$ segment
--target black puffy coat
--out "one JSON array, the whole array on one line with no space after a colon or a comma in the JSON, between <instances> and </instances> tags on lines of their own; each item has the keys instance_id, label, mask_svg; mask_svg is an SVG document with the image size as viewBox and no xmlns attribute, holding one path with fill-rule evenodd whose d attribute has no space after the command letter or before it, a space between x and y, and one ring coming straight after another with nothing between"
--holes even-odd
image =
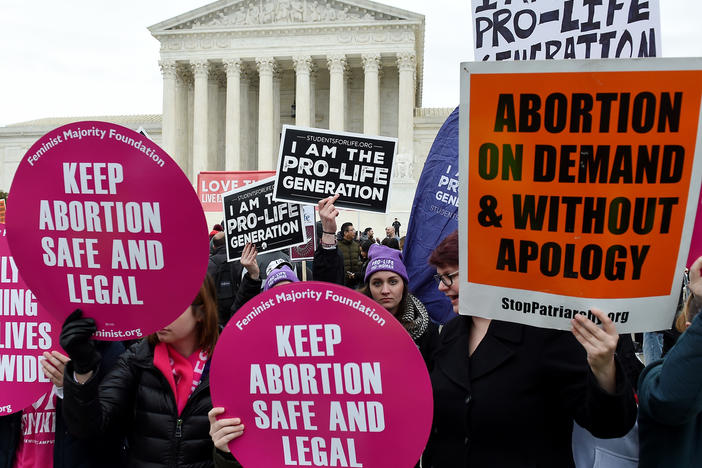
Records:
<instances>
[{"instance_id":1,"label":"black puffy coat","mask_svg":"<svg viewBox=\"0 0 702 468\"><path fill-rule=\"evenodd\" d=\"M99 386L93 377L82 386L73 379L73 369L71 363L66 367L64 378L64 395L63 416L70 431L77 437L86 438L93 434L102 433L113 427L119 427L127 440L127 465L133 467L212 467L213 444L209 435L209 422L207 414L212 407L209 384L209 363L205 369L201 382L191 395L179 417L175 397L165 377L153 364L154 348L144 339L134 345L122 355L116 365L107 375Z\"/></svg>"},{"instance_id":2,"label":"black puffy coat","mask_svg":"<svg viewBox=\"0 0 702 468\"><path fill-rule=\"evenodd\" d=\"M117 434L94 434L88 439L77 439L70 434L61 416L63 403L62 399L58 398L56 404L56 417L55 436L53 454L53 468L117 468L123 466L122 453L122 442ZM21 436L22 411L11 415L0 417L0 468L13 468ZM96 347L102 355L104 364L97 376L98 381L104 377L104 370L109 370L125 349L121 342L96 342Z\"/></svg>"}]
</instances>

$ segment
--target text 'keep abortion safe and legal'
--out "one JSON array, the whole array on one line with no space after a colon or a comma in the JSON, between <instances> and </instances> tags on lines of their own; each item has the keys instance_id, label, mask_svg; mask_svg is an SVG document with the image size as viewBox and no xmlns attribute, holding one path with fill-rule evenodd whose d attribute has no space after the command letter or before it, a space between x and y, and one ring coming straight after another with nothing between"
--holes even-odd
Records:
<instances>
[{"instance_id":1,"label":"text 'keep abortion safe and legal'","mask_svg":"<svg viewBox=\"0 0 702 468\"><path fill-rule=\"evenodd\" d=\"M38 226L40 231L56 233L42 237L41 242L43 263L47 267L78 269L109 269L120 274L83 274L65 273L70 302L87 304L142 305L135 276L121 273L133 270L161 270L164 266L163 246L158 239L131 239L111 238L107 245L91 233L162 234L160 202L136 202L110 201L108 197L117 195L124 178L124 170L121 163L63 162L62 171L64 193L73 201L41 199ZM97 260L103 250L109 251L109 261L106 265ZM92 195L96 200L75 200L80 195ZM75 233L86 233L83 238Z\"/></svg>"}]
</instances>

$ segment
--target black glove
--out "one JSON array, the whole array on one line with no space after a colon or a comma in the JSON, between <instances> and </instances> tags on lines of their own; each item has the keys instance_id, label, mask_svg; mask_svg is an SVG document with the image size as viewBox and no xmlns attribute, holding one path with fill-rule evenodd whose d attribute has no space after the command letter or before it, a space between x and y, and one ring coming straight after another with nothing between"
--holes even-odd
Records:
<instances>
[{"instance_id":1,"label":"black glove","mask_svg":"<svg viewBox=\"0 0 702 468\"><path fill-rule=\"evenodd\" d=\"M96 369L101 359L101 355L95 348L92 337L97 329L94 318L83 317L83 313L80 309L76 309L73 313L69 315L63 324L60 336L60 342L61 346L67 353L73 363L73 369L78 374L85 374Z\"/></svg>"}]
</instances>

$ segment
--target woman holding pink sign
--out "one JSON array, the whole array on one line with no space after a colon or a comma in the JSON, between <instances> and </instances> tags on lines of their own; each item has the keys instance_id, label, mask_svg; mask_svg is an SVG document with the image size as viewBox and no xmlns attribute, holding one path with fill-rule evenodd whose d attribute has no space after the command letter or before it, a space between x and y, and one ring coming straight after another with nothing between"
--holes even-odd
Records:
<instances>
[{"instance_id":1,"label":"woman holding pink sign","mask_svg":"<svg viewBox=\"0 0 702 468\"><path fill-rule=\"evenodd\" d=\"M446 324L442 332L431 375L434 398L434 417L431 435L423 456L423 466L429 468L482 467L499 467L504 468L530 466L561 468L574 467L571 444L574 420L598 438L622 437L634 426L637 410L632 388L614 354L618 338L614 325L603 312L592 310L603 323L602 330L582 315L573 320L573 333L465 315L460 315ZM459 312L459 269L458 234L454 232L445 238L432 253L428 262L436 267L438 287L451 301L455 314Z\"/></svg>"},{"instance_id":2,"label":"woman holding pink sign","mask_svg":"<svg viewBox=\"0 0 702 468\"><path fill-rule=\"evenodd\" d=\"M96 351L90 336L95 332L95 322L78 311L67 318L61 333L61 344L71 358L65 373L64 417L69 430L79 438L114 431L127 438L127 465L132 466L207 467L213 465L212 456L213 445L208 433L209 427L208 412L212 407L209 384L209 361L219 334L217 308L213 280L207 276L192 304L171 324L137 343L121 356L118 362L99 385L93 375L101 364L101 357Z\"/></svg>"}]
</instances>

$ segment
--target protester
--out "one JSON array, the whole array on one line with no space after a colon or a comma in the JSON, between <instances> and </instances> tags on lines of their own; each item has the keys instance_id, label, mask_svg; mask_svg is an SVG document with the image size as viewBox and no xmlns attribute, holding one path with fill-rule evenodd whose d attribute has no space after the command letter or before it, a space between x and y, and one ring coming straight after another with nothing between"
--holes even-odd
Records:
<instances>
[{"instance_id":1,"label":"protester","mask_svg":"<svg viewBox=\"0 0 702 468\"><path fill-rule=\"evenodd\" d=\"M8 416L0 417L0 468L87 468L98 467L117 468L123 466L121 457L122 441L117 435L78 440L69 433L61 416L62 410L63 378L65 366L69 358L57 350L43 353L42 368L43 373L52 383L48 392L38 399L36 403L22 411ZM120 342L98 342L97 346L105 364L100 369L97 379L103 379L105 370L110 369L124 349Z\"/></svg>"},{"instance_id":2,"label":"protester","mask_svg":"<svg viewBox=\"0 0 702 468\"><path fill-rule=\"evenodd\" d=\"M369 246L368 255L369 260L363 280L364 284L359 291L376 301L392 314L405 328L418 346L428 368L431 368L431 357L438 340L438 328L429 318L425 307L408 289L409 279L399 251L385 246L374 244ZM324 232L334 232L336 228L336 218L339 213L333 204L338 196L322 199L318 204L318 211L323 227ZM315 277L322 281L327 279L315 272ZM333 262L339 257L330 256L325 260ZM334 267L329 266L326 271L333 271ZM317 267L317 258L314 265Z\"/></svg>"},{"instance_id":3,"label":"protester","mask_svg":"<svg viewBox=\"0 0 702 468\"><path fill-rule=\"evenodd\" d=\"M361 267L361 277L365 277L365 275L368 263L369 262L368 253L369 248L373 245L375 245L374 240L368 239L360 243L360 257L362 262Z\"/></svg>"},{"instance_id":4,"label":"protester","mask_svg":"<svg viewBox=\"0 0 702 468\"><path fill-rule=\"evenodd\" d=\"M398 239L394 237L386 237L381 241L381 245L397 250L400 250L400 245Z\"/></svg>"},{"instance_id":5,"label":"protester","mask_svg":"<svg viewBox=\"0 0 702 468\"><path fill-rule=\"evenodd\" d=\"M221 224L215 224L209 234L209 237L210 241L212 240L215 235L219 232L223 232L223 228Z\"/></svg>"},{"instance_id":6,"label":"protester","mask_svg":"<svg viewBox=\"0 0 702 468\"><path fill-rule=\"evenodd\" d=\"M115 430L126 436L127 465L140 467L205 467L213 465L212 458L213 444L208 436L209 424L207 413L212 408L209 384L209 363L218 336L217 313L214 286L211 278L207 276L192 304L171 324L137 343L122 355L118 362L99 385L95 375L102 365L102 360L91 339L96 327L93 319L83 317L79 309L69 316L63 326L60 342L71 358L64 373L64 417L69 430L78 437L85 438Z\"/></svg>"},{"instance_id":7,"label":"protester","mask_svg":"<svg viewBox=\"0 0 702 468\"><path fill-rule=\"evenodd\" d=\"M571 437L574 419L598 438L622 437L633 427L636 417L636 405L631 387L614 356L617 340L616 329L605 313L592 311L603 323L603 330L580 314L573 322L573 333L551 330L471 316L460 316L446 324L441 334L439 347L434 356L434 366L431 376L434 398L433 428L423 458L423 467L511 467L532 466L562 468L574 466L571 450ZM428 260L436 269L439 288L451 301L456 314L459 310L458 235L454 232L441 242Z\"/></svg>"},{"instance_id":8,"label":"protester","mask_svg":"<svg viewBox=\"0 0 702 468\"><path fill-rule=\"evenodd\" d=\"M277 269L276 269L269 274L265 282L264 287L264 291L280 286L296 282L300 282L296 275L294 271L287 265L284 265Z\"/></svg>"},{"instance_id":9,"label":"protester","mask_svg":"<svg viewBox=\"0 0 702 468\"><path fill-rule=\"evenodd\" d=\"M237 262L228 262L227 257L225 241L225 234L222 232L217 232L212 238L211 242L214 249L210 256L207 269L207 273L211 276L214 282L217 300L219 323L222 326L226 325L232 313L232 307L235 300L236 294L240 286L239 274L241 267Z\"/></svg>"},{"instance_id":10,"label":"protester","mask_svg":"<svg viewBox=\"0 0 702 468\"><path fill-rule=\"evenodd\" d=\"M354 240L355 230L351 222L342 223L341 230L343 237L338 243L338 247L342 254L344 259L345 278L344 283L347 287L354 288L359 284L362 279L360 275L361 264L359 256L359 244ZM323 234L332 232L325 228L323 220Z\"/></svg>"},{"instance_id":11,"label":"protester","mask_svg":"<svg viewBox=\"0 0 702 468\"><path fill-rule=\"evenodd\" d=\"M395 217L393 223L392 222L392 227L393 227L395 232L395 236L399 237L401 236L400 231L401 223L397 220L399 219Z\"/></svg>"},{"instance_id":12,"label":"protester","mask_svg":"<svg viewBox=\"0 0 702 468\"><path fill-rule=\"evenodd\" d=\"M244 248L241 255L240 263L245 272L240 282L235 298L231 307L231 312L230 316L232 316L247 302L261 292L262 286L262 280L260 277L260 269L257 260L258 251L253 243L247 243Z\"/></svg>"},{"instance_id":13,"label":"protester","mask_svg":"<svg viewBox=\"0 0 702 468\"><path fill-rule=\"evenodd\" d=\"M396 235L394 227L390 226L389 226L385 228L386 232L386 238L397 238L397 239L399 243L399 237Z\"/></svg>"},{"instance_id":14,"label":"protester","mask_svg":"<svg viewBox=\"0 0 702 468\"><path fill-rule=\"evenodd\" d=\"M671 467L690 468L699 466L702 459L702 314L698 314L702 306L702 256L691 265L689 273L690 280L688 286L691 293L676 323L677 328L684 332L662 361L655 362L647 366L641 374L639 385L640 414L639 418L640 452L640 468Z\"/></svg>"}]
</instances>

